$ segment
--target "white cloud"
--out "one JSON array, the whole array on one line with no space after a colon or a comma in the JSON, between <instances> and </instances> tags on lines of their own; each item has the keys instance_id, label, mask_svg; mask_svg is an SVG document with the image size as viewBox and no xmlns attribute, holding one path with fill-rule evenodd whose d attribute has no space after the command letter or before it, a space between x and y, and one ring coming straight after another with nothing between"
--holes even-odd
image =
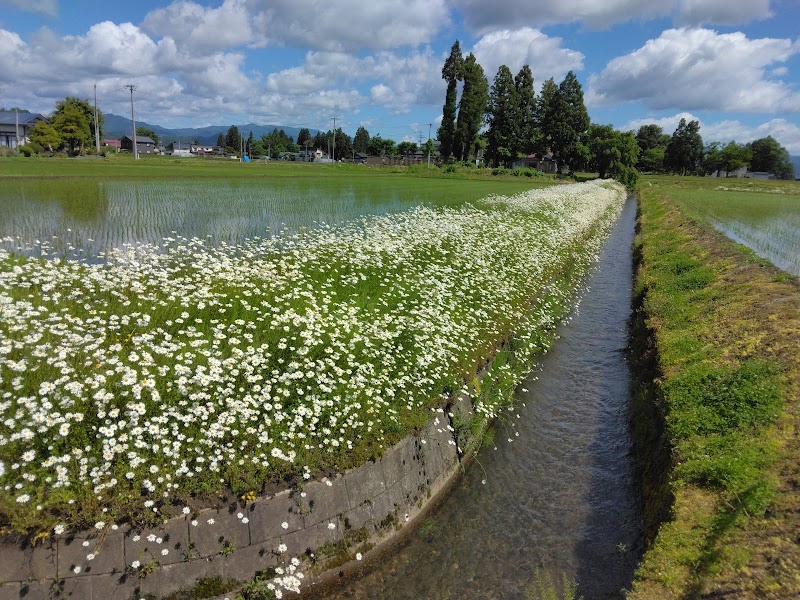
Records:
<instances>
[{"instance_id":1,"label":"white cloud","mask_svg":"<svg viewBox=\"0 0 800 600\"><path fill-rule=\"evenodd\" d=\"M58 15L58 0L0 0L0 6L7 5L26 11L39 13L46 16L53 17Z\"/></svg>"},{"instance_id":2,"label":"white cloud","mask_svg":"<svg viewBox=\"0 0 800 600\"><path fill-rule=\"evenodd\" d=\"M538 30L525 27L517 30L501 30L483 36L474 46L472 51L483 68L487 78L491 84L500 66L506 64L515 75L525 63L530 65L537 85L551 77L559 81L571 70L575 71L583 69L584 54L577 51L561 47L562 38L550 37Z\"/></svg>"},{"instance_id":3,"label":"white cloud","mask_svg":"<svg viewBox=\"0 0 800 600\"><path fill-rule=\"evenodd\" d=\"M719 141L725 143L731 141L736 141L740 143L747 143L770 135L789 151L793 155L800 155L800 126L780 117L758 125L746 125L737 120L725 120L706 123L691 113L683 112L674 115L656 119L652 118L646 118L629 121L620 129L624 131L632 130L636 132L642 125L653 124L659 125L669 135L676 129L681 118L687 121L696 120L700 122L700 133L705 143Z\"/></svg>"},{"instance_id":4,"label":"white cloud","mask_svg":"<svg viewBox=\"0 0 800 600\"><path fill-rule=\"evenodd\" d=\"M287 45L326 50L355 52L361 49L386 49L405 46L414 47L430 41L440 29L450 23L449 10L444 0L405 0L401 3L355 0L248 0L247 4L254 21L254 29L273 40Z\"/></svg>"},{"instance_id":5,"label":"white cloud","mask_svg":"<svg viewBox=\"0 0 800 600\"><path fill-rule=\"evenodd\" d=\"M428 49L403 54L386 51L360 58L342 52L308 52L302 65L271 74L267 77L266 86L269 91L288 96L302 95L352 83L371 83L370 98L372 103L384 106L396 113L407 112L412 104L439 104L444 98L444 84L440 77L441 60Z\"/></svg>"},{"instance_id":6,"label":"white cloud","mask_svg":"<svg viewBox=\"0 0 800 600\"><path fill-rule=\"evenodd\" d=\"M499 28L514 29L525 26L539 26L579 22L590 28L603 29L619 23L637 20L645 20L672 15L679 23L697 25L703 23L732 24L744 23L754 19L763 19L771 16L770 0L565 0L543 2L532 2L528 0L506 0L502 2L491 2L484 0L453 0L453 4L459 9L468 28L481 34Z\"/></svg>"},{"instance_id":7,"label":"white cloud","mask_svg":"<svg viewBox=\"0 0 800 600\"><path fill-rule=\"evenodd\" d=\"M142 24L143 29L161 37L171 37L181 47L194 52L208 53L253 43L261 39L251 27L252 18L247 9L245 0L226 0L217 8L206 7L190 1L177 1L164 8L157 9L147 14Z\"/></svg>"},{"instance_id":8,"label":"white cloud","mask_svg":"<svg viewBox=\"0 0 800 600\"><path fill-rule=\"evenodd\" d=\"M784 82L770 77L766 72L771 65L785 62L800 51L800 44L787 39L762 38L750 39L743 33L720 34L708 29L683 28L667 30L632 53L613 59L600 74L590 76L587 103L598 106L630 101L640 101L654 109L716 110L746 112L791 112L800 110L800 94Z\"/></svg>"},{"instance_id":9,"label":"white cloud","mask_svg":"<svg viewBox=\"0 0 800 600\"><path fill-rule=\"evenodd\" d=\"M679 22L692 25L698 25L706 23L734 25L756 20L769 18L772 14L770 7L770 0L679 0Z\"/></svg>"},{"instance_id":10,"label":"white cloud","mask_svg":"<svg viewBox=\"0 0 800 600\"><path fill-rule=\"evenodd\" d=\"M667 15L673 9L675 0L654 0L646 2L639 0L563 0L533 3L528 0L506 0L502 2L488 2L484 0L454 0L454 4L460 9L466 24L472 31L485 32L497 28L516 28L524 26L579 22L593 28L604 28L616 23L637 19L641 19Z\"/></svg>"},{"instance_id":11,"label":"white cloud","mask_svg":"<svg viewBox=\"0 0 800 600\"><path fill-rule=\"evenodd\" d=\"M315 0L225 0L219 8L207 7L192 1L180 0L164 8L151 11L143 20L143 28L156 35L173 37L180 46L184 46L196 52L210 52L238 46L262 46L269 43L337 52L353 52L363 49L384 49L407 46L413 47L431 40L440 28L449 23L449 10L444 0L406 0L401 4L385 2L364 2L360 0L330 0L326 2Z\"/></svg>"}]
</instances>

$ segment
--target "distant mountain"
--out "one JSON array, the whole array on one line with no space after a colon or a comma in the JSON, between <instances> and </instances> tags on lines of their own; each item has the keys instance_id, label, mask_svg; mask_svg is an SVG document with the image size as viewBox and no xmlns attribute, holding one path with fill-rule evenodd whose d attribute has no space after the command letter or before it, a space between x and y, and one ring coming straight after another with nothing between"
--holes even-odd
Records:
<instances>
[{"instance_id":1,"label":"distant mountain","mask_svg":"<svg viewBox=\"0 0 800 600\"><path fill-rule=\"evenodd\" d=\"M149 128L158 135L162 143L179 142L188 144L197 139L201 144L214 145L220 133L226 134L231 124L210 126L199 128L178 128L172 129L138 120L136 122L137 127ZM132 133L130 119L107 112L104 116L104 125L105 137L115 139ZM263 135L271 132L275 129L283 129L287 135L296 140L301 128L278 125L236 124L240 134L246 138L251 130L255 139L259 139ZM311 136L316 134L318 130L310 129Z\"/></svg>"}]
</instances>

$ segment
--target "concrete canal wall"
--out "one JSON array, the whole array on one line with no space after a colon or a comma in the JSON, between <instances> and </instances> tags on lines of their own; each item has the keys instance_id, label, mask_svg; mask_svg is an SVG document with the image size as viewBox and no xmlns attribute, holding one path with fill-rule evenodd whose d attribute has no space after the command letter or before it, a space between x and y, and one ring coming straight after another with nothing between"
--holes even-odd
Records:
<instances>
[{"instance_id":1,"label":"concrete canal wall","mask_svg":"<svg viewBox=\"0 0 800 600\"><path fill-rule=\"evenodd\" d=\"M470 436L468 424L473 418L470 398L463 396L445 409L439 410L421 431L408 436L385 452L382 458L333 477L307 482L300 488L288 490L248 503L234 502L224 507L172 518L154 530L138 531L123 528L51 537L32 548L6 543L0 547L0 600L68 598L87 600L125 600L143 597L164 598L179 590L194 587L201 578L246 581L272 567L283 566L292 556L314 557L313 573L318 577L335 571L354 557L356 549L370 549L396 536L460 473L461 449L475 441L457 436ZM305 572L313 561L305 560L299 571ZM460 425L458 435L453 425L454 417ZM282 543L287 549L282 553L277 550ZM137 560L139 568L130 567Z\"/></svg>"}]
</instances>

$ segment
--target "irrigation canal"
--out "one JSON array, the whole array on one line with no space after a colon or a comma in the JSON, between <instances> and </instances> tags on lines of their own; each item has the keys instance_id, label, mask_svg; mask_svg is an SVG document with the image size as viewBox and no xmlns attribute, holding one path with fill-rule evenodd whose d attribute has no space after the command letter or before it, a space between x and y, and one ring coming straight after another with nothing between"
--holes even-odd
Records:
<instances>
[{"instance_id":1,"label":"irrigation canal","mask_svg":"<svg viewBox=\"0 0 800 600\"><path fill-rule=\"evenodd\" d=\"M411 599L523 599L539 574L547 573L559 583L563 575L578 582L580 594L588 600L622 597L621 590L629 585L642 552L642 519L632 464L629 428L629 369L625 360L632 281L632 251L636 206L630 198L606 245L577 312L540 364L517 389L517 411L498 420L493 444L483 450L449 494L414 533L385 555L333 589L312 594L313 598L402 600Z\"/></svg>"}]
</instances>

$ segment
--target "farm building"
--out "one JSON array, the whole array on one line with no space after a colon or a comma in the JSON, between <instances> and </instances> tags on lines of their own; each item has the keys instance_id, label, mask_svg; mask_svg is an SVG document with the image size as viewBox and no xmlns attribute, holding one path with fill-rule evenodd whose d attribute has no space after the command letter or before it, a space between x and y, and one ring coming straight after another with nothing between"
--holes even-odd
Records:
<instances>
[{"instance_id":1,"label":"farm building","mask_svg":"<svg viewBox=\"0 0 800 600\"><path fill-rule=\"evenodd\" d=\"M157 154L158 151L154 140L146 136L137 136L136 137L137 148L138 154ZM131 138L127 136L124 136L119 140L122 151L133 152L133 143Z\"/></svg>"}]
</instances>

